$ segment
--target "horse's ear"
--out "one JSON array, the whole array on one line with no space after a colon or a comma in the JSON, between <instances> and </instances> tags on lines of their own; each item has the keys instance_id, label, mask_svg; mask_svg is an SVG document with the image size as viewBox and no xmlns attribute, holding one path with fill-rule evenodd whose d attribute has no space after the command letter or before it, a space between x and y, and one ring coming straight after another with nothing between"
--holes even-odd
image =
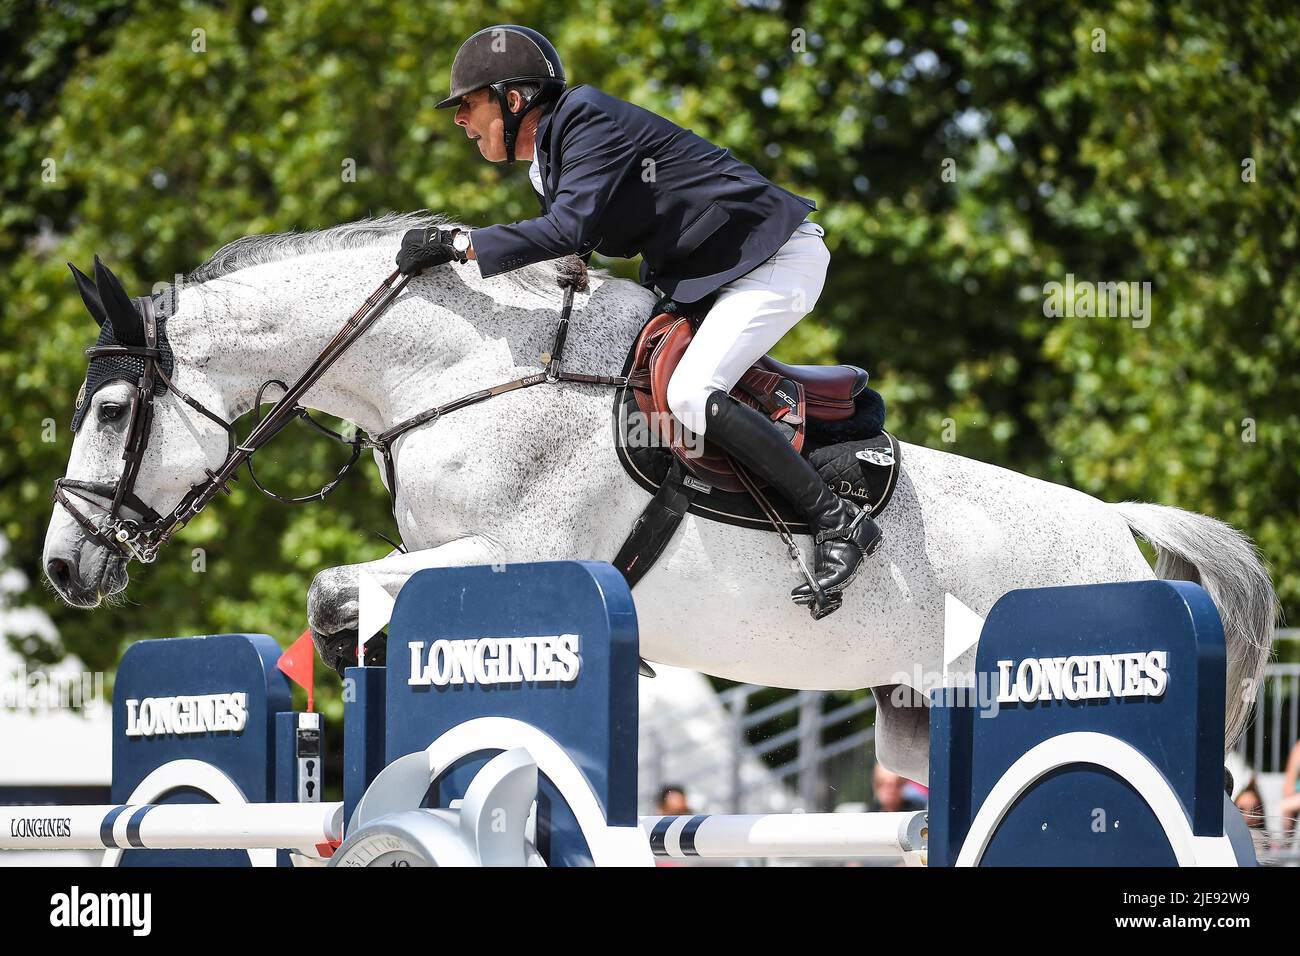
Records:
<instances>
[{"instance_id":1,"label":"horse's ear","mask_svg":"<svg viewBox=\"0 0 1300 956\"><path fill-rule=\"evenodd\" d=\"M71 271L84 304L98 325L102 327L107 316L104 306L94 282L77 268L73 263L69 262L67 264Z\"/></svg>"},{"instance_id":2,"label":"horse's ear","mask_svg":"<svg viewBox=\"0 0 1300 956\"><path fill-rule=\"evenodd\" d=\"M140 315L119 279L95 256L95 282L112 328L115 340L122 345L145 345L143 322Z\"/></svg>"}]
</instances>

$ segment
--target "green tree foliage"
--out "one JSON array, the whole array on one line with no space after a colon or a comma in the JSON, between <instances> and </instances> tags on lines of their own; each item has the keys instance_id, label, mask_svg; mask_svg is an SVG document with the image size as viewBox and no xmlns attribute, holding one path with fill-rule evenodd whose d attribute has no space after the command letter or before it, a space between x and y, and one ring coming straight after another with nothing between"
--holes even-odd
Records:
<instances>
[{"instance_id":1,"label":"green tree foliage","mask_svg":"<svg viewBox=\"0 0 1300 956\"><path fill-rule=\"evenodd\" d=\"M1300 438L1300 318L1296 272L1299 13L1274 3L1134 0L1085 6L1012 2L873 3L604 0L473 5L314 0L279 5L99 2L0 4L0 79L7 129L0 148L0 301L0 530L12 544L8 562L36 579L52 481L64 472L71 442L68 421L93 332L63 262L88 266L96 251L138 292L192 269L221 245L244 234L317 228L388 211L432 207L478 226L536 214L525 171L485 165L437 102L458 42L493 17L540 27L561 49L571 76L658 111L722 144L784 186L817 199L834 258L820 307L779 348L785 359L849 360L870 366L891 404L891 424L905 438L1007 465L1111 499L1139 498L1205 511L1238 525L1259 541L1289 608L1300 607L1297 443ZM373 530L392 531L385 497L373 467L325 504L293 510L259 498L244 482L197 520L152 568L135 572L125 605L88 614L64 608L38 587L28 595L52 614L68 647L94 666L110 666L126 642L148 636L251 629L289 639L303 628L305 590L318 569L386 554ZM1150 319L1046 316L1044 286L1070 275L1089 282L1151 282ZM266 456L268 479L299 488L334 471L339 447L293 435ZM204 548L206 572L195 572L193 548ZM609 263L631 277L635 264Z\"/></svg>"}]
</instances>

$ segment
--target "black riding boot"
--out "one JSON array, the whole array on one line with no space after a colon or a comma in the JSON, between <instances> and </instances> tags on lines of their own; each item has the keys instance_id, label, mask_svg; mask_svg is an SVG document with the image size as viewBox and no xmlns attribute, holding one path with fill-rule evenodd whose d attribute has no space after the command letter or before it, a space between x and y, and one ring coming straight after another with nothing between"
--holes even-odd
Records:
<instances>
[{"instance_id":1,"label":"black riding boot","mask_svg":"<svg viewBox=\"0 0 1300 956\"><path fill-rule=\"evenodd\" d=\"M852 581L864 556L870 555L880 546L882 535L878 526L858 506L834 493L812 466L793 447L770 419L719 390L710 395L707 403L705 441L715 443L749 471L779 491L805 516L812 530L817 550L813 575L829 601L819 606L815 601L813 590L806 583L794 589L791 595L796 603L809 606L815 618L823 617L840 606L839 595Z\"/></svg>"}]
</instances>

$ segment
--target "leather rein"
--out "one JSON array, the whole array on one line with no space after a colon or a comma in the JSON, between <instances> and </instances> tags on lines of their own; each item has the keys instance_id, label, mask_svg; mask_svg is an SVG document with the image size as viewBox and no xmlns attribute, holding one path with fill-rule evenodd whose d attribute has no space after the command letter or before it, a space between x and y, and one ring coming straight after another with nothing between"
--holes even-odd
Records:
<instances>
[{"instance_id":1,"label":"leather rein","mask_svg":"<svg viewBox=\"0 0 1300 956\"><path fill-rule=\"evenodd\" d=\"M445 415L502 394L545 383L565 382L612 387L626 386L626 377L567 372L560 367L576 288L586 288L585 270L562 273L557 282L565 291L552 351L541 356L545 370L469 393L407 419L376 435L346 436L315 421L299 400L392 304L411 278L395 271L385 279L322 350L308 368L291 386L275 378L259 387L254 403L255 419L252 431L241 444L233 426L178 388L162 369L154 299L146 297L133 300L143 315L145 346L112 345L87 348L86 356L125 355L143 359L143 370L136 383L123 457L124 469L116 484L65 478L56 480L53 497L87 533L127 559L152 564L162 546L222 492L230 495L229 483L238 480L237 470L246 463L254 485L265 495L285 503L298 504L325 499L349 473L366 447L379 452L384 459L386 484L396 512L397 484L393 447L398 438ZM171 512L164 516L139 499L134 490L153 420L154 389L159 381L182 401L222 427L229 436L229 450L218 470L205 469L206 479L194 484ZM324 434L352 448L351 457L328 483L314 494L287 498L268 490L253 471L253 456L296 418L301 418ZM263 419L259 413L265 391L274 384L284 392ZM77 508L74 497L101 510L98 521ZM123 509L129 509L138 517L126 517ZM106 509L100 498L112 501Z\"/></svg>"}]
</instances>

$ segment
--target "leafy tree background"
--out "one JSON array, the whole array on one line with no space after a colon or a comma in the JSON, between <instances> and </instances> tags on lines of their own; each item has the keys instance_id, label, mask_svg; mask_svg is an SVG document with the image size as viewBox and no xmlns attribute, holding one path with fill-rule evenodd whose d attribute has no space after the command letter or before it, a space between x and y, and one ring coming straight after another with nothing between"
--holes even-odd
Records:
<instances>
[{"instance_id":1,"label":"leafy tree background","mask_svg":"<svg viewBox=\"0 0 1300 956\"><path fill-rule=\"evenodd\" d=\"M641 0L475 4L302 0L290 4L139 2L22 3L0 2L0 79L6 128L0 150L0 530L11 544L6 561L36 583L53 479L64 473L72 438L68 423L94 332L63 263L88 267L96 251L139 293L195 267L223 244L245 234L318 228L393 210L432 207L479 226L536 215L525 168L487 165L434 103L446 93L450 62L461 40L493 19L541 28L560 48L572 82L588 82L659 112L729 148L780 184L817 200L834 261L820 306L778 349L785 360L847 360L868 366L890 402L891 425L903 438L994 462L1112 500L1140 498L1209 513L1243 528L1262 548L1291 617L1299 607L1300 286L1296 276L1300 10L1260 0L1096 3ZM379 557L389 549L371 531L392 531L382 484L368 465L326 504L290 509L261 498L244 482L192 524L152 568L134 570L126 604L93 612L68 610L38 585L24 596L54 617L63 645L21 640L23 652L46 661L72 650L93 668L111 668L128 642L150 636L262 630L286 642L303 630L306 587L320 568ZM1121 319L1044 317L1043 285L1070 274L1092 281L1151 281L1154 296L1149 328ZM268 478L298 489L334 471L337 445L289 435L266 456ZM205 549L206 572L194 572L192 548ZM635 276L635 263L613 262L619 275ZM356 182L341 176L346 160L356 161Z\"/></svg>"}]
</instances>

